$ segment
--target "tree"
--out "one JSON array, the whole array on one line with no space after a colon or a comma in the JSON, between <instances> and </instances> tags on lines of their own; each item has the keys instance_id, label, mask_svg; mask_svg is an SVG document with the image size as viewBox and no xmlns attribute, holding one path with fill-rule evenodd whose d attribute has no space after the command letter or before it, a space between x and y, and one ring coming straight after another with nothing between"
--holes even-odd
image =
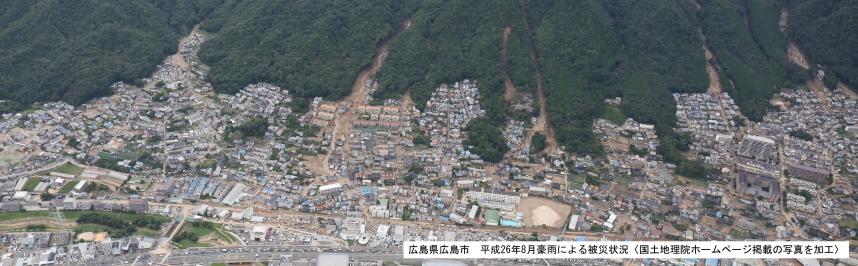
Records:
<instances>
[{"instance_id":1,"label":"tree","mask_svg":"<svg viewBox=\"0 0 858 266\"><path fill-rule=\"evenodd\" d=\"M539 153L543 151L546 147L547 146L546 137L544 134L537 132L532 136L531 141L532 152L535 153Z\"/></svg>"},{"instance_id":2,"label":"tree","mask_svg":"<svg viewBox=\"0 0 858 266\"><path fill-rule=\"evenodd\" d=\"M793 130L788 133L790 136L807 141L811 141L813 140L813 136L807 132L803 130L799 129L795 130Z\"/></svg>"},{"instance_id":3,"label":"tree","mask_svg":"<svg viewBox=\"0 0 858 266\"><path fill-rule=\"evenodd\" d=\"M121 81L139 85L165 57L176 52L176 41L212 11L222 0L204 1L200 0L180 1L145 0L125 3L106 1L86 0L73 2L49 0L45 1L27 1L3 4L4 10L0 16L3 26L0 34L0 54L4 65L0 70L0 99L13 100L4 106L0 103L0 112L17 111L37 101L44 102L61 100L74 105L112 93L110 84Z\"/></svg>"},{"instance_id":4,"label":"tree","mask_svg":"<svg viewBox=\"0 0 858 266\"><path fill-rule=\"evenodd\" d=\"M260 117L254 117L235 127L227 128L227 131L225 133L229 138L234 139L240 139L252 137L263 137L269 125L267 119Z\"/></svg>"},{"instance_id":5,"label":"tree","mask_svg":"<svg viewBox=\"0 0 858 266\"><path fill-rule=\"evenodd\" d=\"M78 140L75 138L69 138L67 145L70 147L74 148L78 148L80 144Z\"/></svg>"},{"instance_id":6,"label":"tree","mask_svg":"<svg viewBox=\"0 0 858 266\"><path fill-rule=\"evenodd\" d=\"M703 162L696 160L690 160L684 159L679 165L676 169L677 174L691 178L702 179L706 177L707 169Z\"/></svg>"},{"instance_id":7,"label":"tree","mask_svg":"<svg viewBox=\"0 0 858 266\"><path fill-rule=\"evenodd\" d=\"M468 137L463 144L471 148L468 149L477 154L486 161L496 163L501 160L508 150L500 129L497 126L493 125L486 119L481 118L470 122L466 129L468 133Z\"/></svg>"},{"instance_id":8,"label":"tree","mask_svg":"<svg viewBox=\"0 0 858 266\"><path fill-rule=\"evenodd\" d=\"M44 192L40 195L40 199L43 201L49 201L55 198L55 196L47 192Z\"/></svg>"}]
</instances>

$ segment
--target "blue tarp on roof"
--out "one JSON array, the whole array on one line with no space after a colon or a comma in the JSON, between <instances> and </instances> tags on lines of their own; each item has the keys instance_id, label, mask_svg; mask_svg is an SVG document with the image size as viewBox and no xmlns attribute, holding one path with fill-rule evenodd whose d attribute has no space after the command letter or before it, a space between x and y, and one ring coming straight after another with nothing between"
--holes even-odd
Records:
<instances>
[{"instance_id":1,"label":"blue tarp on roof","mask_svg":"<svg viewBox=\"0 0 858 266\"><path fill-rule=\"evenodd\" d=\"M375 193L378 191L378 187L372 186L364 186L360 188L363 195L367 195Z\"/></svg>"}]
</instances>

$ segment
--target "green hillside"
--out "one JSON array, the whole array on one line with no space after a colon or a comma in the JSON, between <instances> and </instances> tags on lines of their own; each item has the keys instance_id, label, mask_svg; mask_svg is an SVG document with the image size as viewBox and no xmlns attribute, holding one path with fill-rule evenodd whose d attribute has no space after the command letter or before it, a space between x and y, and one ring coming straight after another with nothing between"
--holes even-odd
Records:
<instances>
[{"instance_id":1,"label":"green hillside","mask_svg":"<svg viewBox=\"0 0 858 266\"><path fill-rule=\"evenodd\" d=\"M424 106L432 91L442 83L450 83L468 78L479 80L482 107L487 110L488 117L473 122L470 126L471 138L464 144L474 146L474 151L490 161L499 161L507 149L500 132L510 113L503 100L503 83L506 77L505 66L509 71L511 80L524 90L533 89L534 67L530 64L526 25L519 5L513 1L426 1L412 18L412 27L393 40L387 60L378 75L380 86L377 97L396 98L408 91L420 109ZM507 26L511 29L507 51L507 62L502 62L503 32Z\"/></svg>"},{"instance_id":2,"label":"green hillside","mask_svg":"<svg viewBox=\"0 0 858 266\"><path fill-rule=\"evenodd\" d=\"M206 15L219 1L177 1L155 0L122 2L85 0L77 1L46 0L40 1L12 1L2 0L0 4L0 63L0 99L11 100L2 104L5 110L22 108L33 102L62 100L72 104L80 104L92 98L110 94L109 84L119 81L130 81L147 76L166 56L176 51L177 40Z\"/></svg>"},{"instance_id":3,"label":"green hillside","mask_svg":"<svg viewBox=\"0 0 858 266\"><path fill-rule=\"evenodd\" d=\"M724 75L729 80L722 80L723 86L739 106L744 115L753 120L760 120L766 111L771 95L777 91L784 81L784 70L783 65L786 61L784 52L775 52L776 48L785 49L783 41L773 37L778 20L769 13L777 12L775 6L759 7L754 9L775 9L767 11L768 14L761 12L751 13L751 18L758 14L764 18L756 19L747 19L751 25L746 24L747 8L741 0L726 1L718 0L700 1L703 6L703 10L700 14L703 31L707 36L707 43L718 60ZM754 22L765 23L765 25L755 26ZM764 28L756 32L751 29Z\"/></svg>"},{"instance_id":4,"label":"green hillside","mask_svg":"<svg viewBox=\"0 0 858 266\"><path fill-rule=\"evenodd\" d=\"M777 27L781 8L790 10L789 39L795 40L811 60L854 87L858 84L858 37L856 1L834 0L653 0L609 1L601 0L555 1L551 0L475 1L410 0L404 1L243 1L239 0L195 1L150 0L117 3L110 1L20 1L0 0L0 99L0 109L21 108L35 101L63 100L75 105L109 93L109 83L146 77L165 56L176 51L176 40L198 22L213 37L203 45L199 58L212 68L208 78L219 93L234 93L249 83L270 82L289 90L300 99L321 96L333 100L347 96L358 71L369 64L381 41L391 37L389 55L375 78L381 83L375 98L396 98L408 92L420 109L438 85L468 78L479 81L481 102L488 115L471 123L466 145L489 161L499 161L507 149L499 133L508 119L529 120L531 114L513 112L502 98L507 77L521 92L536 93L540 84L547 99L548 121L560 145L571 152L601 155L603 149L591 132L592 121L608 109L641 122L655 124L664 144L661 152L671 161L679 161L677 150L685 138L673 133L675 110L671 92L704 92L708 83L703 43L713 51L723 86L750 119L762 119L772 94L802 73L785 62L787 39ZM603 99L622 95L624 100L618 111L604 106ZM410 22L408 29L392 37L406 19ZM504 31L510 31L504 47Z\"/></svg>"},{"instance_id":5,"label":"green hillside","mask_svg":"<svg viewBox=\"0 0 858 266\"><path fill-rule=\"evenodd\" d=\"M813 0L803 1L793 0L790 6L789 27L789 37L795 41L812 63L823 65L829 74L834 73L837 78L850 86L854 90L858 90L858 26L858 2L843 0Z\"/></svg>"},{"instance_id":6,"label":"green hillside","mask_svg":"<svg viewBox=\"0 0 858 266\"><path fill-rule=\"evenodd\" d=\"M200 58L211 67L210 81L220 93L235 93L247 84L264 81L273 83L301 97L311 97L320 96L338 98L348 95L356 75L361 67L369 63L379 41L399 26L402 21L414 11L415 1L283 1L263 0L259 1L237 1L229 2L216 11L211 20L203 24L202 29L216 34L214 38L204 44L200 52Z\"/></svg>"}]
</instances>

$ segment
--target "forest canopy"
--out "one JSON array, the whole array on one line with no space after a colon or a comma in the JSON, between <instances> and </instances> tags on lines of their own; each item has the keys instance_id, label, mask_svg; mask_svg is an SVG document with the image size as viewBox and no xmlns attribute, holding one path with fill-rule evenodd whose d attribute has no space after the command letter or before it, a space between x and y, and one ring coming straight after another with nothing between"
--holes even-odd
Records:
<instances>
[{"instance_id":1,"label":"forest canopy","mask_svg":"<svg viewBox=\"0 0 858 266\"><path fill-rule=\"evenodd\" d=\"M198 0L186 1L151 0L122 2L85 0L77 1L44 0L40 1L12 1L2 0L0 4L0 63L0 99L8 100L0 105L4 112L19 110L34 102L62 100L71 104L81 104L93 98L111 94L109 85L120 80L128 82L148 76L157 64L176 51L178 39L189 31L192 26L202 20L220 2Z\"/></svg>"},{"instance_id":2,"label":"forest canopy","mask_svg":"<svg viewBox=\"0 0 858 266\"><path fill-rule=\"evenodd\" d=\"M217 91L223 93L235 93L246 85L263 81L275 84L294 93L297 97L330 97L335 99L347 96L358 72L363 66L369 64L378 43L399 26L414 10L416 1L284 1L263 0L259 1L229 1L214 12L211 19L202 24L201 29L215 33L215 37L203 44L200 53L201 60L211 67L209 79Z\"/></svg>"},{"instance_id":3,"label":"forest canopy","mask_svg":"<svg viewBox=\"0 0 858 266\"><path fill-rule=\"evenodd\" d=\"M420 109L439 85L469 79L478 81L481 104L487 115L469 125L467 147L490 161L499 161L507 151L500 131L510 119L529 121L534 114L512 110L503 95L507 80L521 93L535 95L542 87L546 101L547 119L557 143L571 153L601 155L604 151L592 131L593 119L607 115L654 124L663 144L658 150L668 161L681 163L688 136L674 134L675 110L672 93L705 92L709 83L703 47L710 49L721 84L748 118L758 121L765 115L772 93L808 78L806 72L787 62L785 49L789 40L795 40L813 63L819 63L828 74L827 85L842 81L853 87L858 86L858 9L858 2L842 0L784 0L610 1L588 0L575 1L527 0L514 1L370 0L329 1L151 0L124 2L80 0L0 1L0 108L0 112L20 110L37 101L62 100L75 105L110 93L109 84L119 81L133 81L149 75L156 65L176 50L178 39L197 24L212 37L201 47L200 59L211 68L208 79L219 93L234 93L250 83L269 82L291 91L301 103L314 96L335 100L348 95L357 73L369 64L382 40L390 40L389 54L375 78L380 82L375 98L398 98L407 92ZM790 12L786 36L778 26L782 7ZM622 104L607 109L603 99L622 96ZM261 135L257 127L247 127L247 135Z\"/></svg>"},{"instance_id":4,"label":"forest canopy","mask_svg":"<svg viewBox=\"0 0 858 266\"><path fill-rule=\"evenodd\" d=\"M827 75L834 75L838 79L848 85L854 90L858 90L858 26L858 15L858 1L838 0L793 0L789 8L789 35L809 58L811 62L821 65L826 68Z\"/></svg>"}]
</instances>

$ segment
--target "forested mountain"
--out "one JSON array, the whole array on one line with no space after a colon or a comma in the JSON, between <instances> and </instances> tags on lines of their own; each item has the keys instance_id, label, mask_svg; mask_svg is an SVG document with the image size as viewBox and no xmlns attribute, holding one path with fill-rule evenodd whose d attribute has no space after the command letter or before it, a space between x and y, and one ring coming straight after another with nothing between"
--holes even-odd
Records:
<instances>
[{"instance_id":1,"label":"forested mountain","mask_svg":"<svg viewBox=\"0 0 858 266\"><path fill-rule=\"evenodd\" d=\"M789 8L789 37L796 41L813 63L822 65L826 68L828 75L842 81L854 89L858 88L858 25L858 1L842 0L793 0Z\"/></svg>"},{"instance_id":2,"label":"forested mountain","mask_svg":"<svg viewBox=\"0 0 858 266\"><path fill-rule=\"evenodd\" d=\"M708 37L707 42L717 58L722 70L722 75L728 79L722 81L722 85L737 103L748 118L758 120L764 115L771 95L782 85L784 74L784 65L787 59L785 55L786 45L778 29L778 7L769 0L740 0L736 1L706 0L700 2L703 7L700 17L703 30Z\"/></svg>"},{"instance_id":3,"label":"forested mountain","mask_svg":"<svg viewBox=\"0 0 858 266\"><path fill-rule=\"evenodd\" d=\"M2 105L6 108L20 108L36 101L62 100L72 104L80 104L92 98L109 94L109 84L118 81L131 81L149 75L156 65L177 49L177 40L217 5L219 1L178 1L156 0L134 1L101 1L89 0L71 1L53 0L31 1L1 0L0 5L0 79L0 99L9 100Z\"/></svg>"},{"instance_id":4,"label":"forested mountain","mask_svg":"<svg viewBox=\"0 0 858 266\"><path fill-rule=\"evenodd\" d=\"M368 65L379 44L409 20L408 29L392 38L385 63L375 77L381 84L375 98L396 98L408 92L420 109L438 85L468 78L478 81L484 109L489 115L470 124L467 144L489 161L498 161L507 150L499 131L510 118L529 120L531 114L512 111L502 96L507 78L521 92L537 94L537 87L543 87L549 124L559 144L571 152L599 155L603 150L591 132L592 120L604 114L604 98L622 96L621 113L638 121L655 124L664 144L660 152L676 163L687 139L673 133L675 109L671 92L705 92L708 82L703 46L710 48L722 85L749 119L762 119L773 93L808 74L787 62L786 49L789 38L796 41L813 63L818 63L852 87L858 86L858 30L855 26L858 2L842 0L650 0L609 1L601 0L557 1L546 0L478 1L411 0L403 1L285 1L263 0L184 1L152 0L127 2L101 1L0 1L0 98L27 104L34 101L61 100L76 104L109 93L108 84L121 80L129 81L146 75L166 55L175 52L176 40L196 22L213 37L203 45L199 57L212 68L208 77L218 92L230 93L254 82L271 82L305 99L320 96L334 100L348 95L358 70ZM780 9L790 10L790 22L786 37L778 28Z\"/></svg>"},{"instance_id":5,"label":"forested mountain","mask_svg":"<svg viewBox=\"0 0 858 266\"><path fill-rule=\"evenodd\" d=\"M530 63L527 27L520 5L514 1L426 1L412 18L412 27L396 38L391 44L390 53L385 64L378 75L380 88L376 95L380 97L398 97L408 91L420 109L429 98L430 94L439 84L459 81L468 78L478 80L483 108L487 110L488 117L472 122L468 130L471 134L467 145L474 146L473 150L490 161L499 161L507 150L501 131L511 113L503 101L504 83L506 76L504 69L508 69L511 81L525 91L533 87L534 71L535 67ZM503 33L506 27L510 28L506 63L502 59Z\"/></svg>"},{"instance_id":6,"label":"forested mountain","mask_svg":"<svg viewBox=\"0 0 858 266\"><path fill-rule=\"evenodd\" d=\"M667 134L673 126L675 109L670 91L704 91L707 82L702 44L692 23L683 12L677 1L565 1L549 2L533 1L528 7L531 20L536 31L535 40L545 78L550 122L555 129L558 141L573 151L595 154L601 153L601 148L592 135L591 124L593 119L601 115L604 110L602 100L614 96L624 96L623 111L629 116L646 123L654 123Z\"/></svg>"},{"instance_id":7,"label":"forested mountain","mask_svg":"<svg viewBox=\"0 0 858 266\"><path fill-rule=\"evenodd\" d=\"M415 10L416 1L284 1L263 0L259 1L230 1L215 12L211 19L202 25L203 30L216 33L217 37L204 44L200 54L202 61L211 66L210 80L219 92L231 93L239 90L248 84L262 81L275 83L301 97L321 96L339 98L348 95L356 74L362 66L369 64L379 42L400 25L403 20Z\"/></svg>"}]
</instances>

